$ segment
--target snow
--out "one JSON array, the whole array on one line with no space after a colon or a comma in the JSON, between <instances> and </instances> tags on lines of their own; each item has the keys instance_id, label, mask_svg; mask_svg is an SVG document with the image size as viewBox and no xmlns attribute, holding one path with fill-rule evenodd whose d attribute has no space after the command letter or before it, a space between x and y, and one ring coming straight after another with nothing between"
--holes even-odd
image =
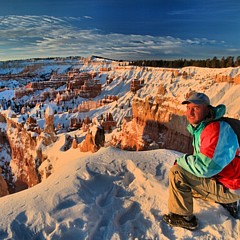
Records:
<instances>
[{"instance_id":1,"label":"snow","mask_svg":"<svg viewBox=\"0 0 240 240\"><path fill-rule=\"evenodd\" d=\"M77 240L82 239L104 240L139 239L240 239L240 221L232 218L226 210L218 204L194 198L194 213L200 221L199 229L195 231L190 231L180 228L171 228L162 221L163 214L168 213L168 173L176 158L182 154L175 151L160 149L141 152L125 151L111 147L104 147L95 153L84 153L72 148L65 152L61 150L65 140L65 136L62 132L55 143L45 148L40 146L48 159L41 165L40 169L47 168L50 163L53 167L53 173L36 186L20 192L0 198L1 213L0 218L0 240L8 239L21 240L36 239L40 240L67 239ZM118 106L116 109L116 102L104 106L86 113L62 114L54 117L55 124L59 123L67 125L66 121L78 114L95 118L103 113L110 112L119 124L125 116L132 112L126 105L135 97L143 98L157 95L158 85L163 83L167 90L166 97L175 97L177 102L182 102L189 89L205 92L210 98L212 105L223 103L227 105L227 115L239 117L240 113L239 85L226 83L219 83L212 85L212 77L219 73L235 76L240 73L240 68L214 69L189 67L178 70L194 74L194 77L189 79L175 78L171 84L171 73L162 69L148 68L152 70L144 71L140 68L133 69L129 68L109 71L109 75L115 76L115 80L111 84L103 86L103 93L95 99L100 99L105 95L119 94ZM137 97L129 92L130 80L138 76L145 80L145 86L137 92ZM0 91L0 100L4 97L8 100L14 95L12 90ZM55 108L54 104L48 104L43 107L51 116ZM82 132L78 130L69 134L81 136ZM44 119L38 119L38 123L42 128L44 125ZM106 134L106 142L110 139L112 135ZM10 116L11 110L5 110ZM127 77L123 82L121 76ZM176 103L167 102L170 106ZM35 109L29 114L35 114ZM94 68L90 64L89 69ZM100 81L104 83L104 77ZM184 106L178 105L184 110Z\"/></svg>"},{"instance_id":2,"label":"snow","mask_svg":"<svg viewBox=\"0 0 240 240\"><path fill-rule=\"evenodd\" d=\"M53 116L54 114L53 106L49 104L46 109L45 115L46 114L48 116Z\"/></svg>"},{"instance_id":3,"label":"snow","mask_svg":"<svg viewBox=\"0 0 240 240\"><path fill-rule=\"evenodd\" d=\"M14 96L14 90L6 90L1 92L0 93L0 99L2 99L11 100Z\"/></svg>"},{"instance_id":4,"label":"snow","mask_svg":"<svg viewBox=\"0 0 240 240\"><path fill-rule=\"evenodd\" d=\"M175 159L180 153L168 150L155 150L143 152L128 152L110 147L101 149L96 153L79 153L79 149L72 149L63 153L59 149L60 145L57 141L56 146L48 149L49 156L54 156L57 160L54 173L44 181L36 186L18 193L0 198L0 205L4 206L1 211L0 222L0 239L187 239L239 239L239 220L234 219L219 204L194 199L194 210L196 215L200 220L200 229L193 232L179 228L169 228L162 220L162 215L168 212L167 204L168 194L168 172Z\"/></svg>"}]
</instances>

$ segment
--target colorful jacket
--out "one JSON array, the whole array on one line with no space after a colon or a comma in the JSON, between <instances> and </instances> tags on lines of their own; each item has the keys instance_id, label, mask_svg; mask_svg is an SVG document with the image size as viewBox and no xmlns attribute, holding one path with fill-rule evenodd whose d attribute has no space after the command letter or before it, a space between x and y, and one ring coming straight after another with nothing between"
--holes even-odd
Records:
<instances>
[{"instance_id":1,"label":"colorful jacket","mask_svg":"<svg viewBox=\"0 0 240 240\"><path fill-rule=\"evenodd\" d=\"M223 121L215 121L225 114L226 109L225 105L219 105L213 109L215 117L214 120L208 121L202 121L195 129L190 123L187 127L188 131L192 134L193 138L193 144L194 152L192 155L186 154L181 157L177 158L177 164L179 165L187 171L198 177L210 178L213 177L215 178L225 186L233 190L240 189L240 159L238 155L239 153L239 145L237 137L235 133L229 124Z\"/></svg>"}]
</instances>

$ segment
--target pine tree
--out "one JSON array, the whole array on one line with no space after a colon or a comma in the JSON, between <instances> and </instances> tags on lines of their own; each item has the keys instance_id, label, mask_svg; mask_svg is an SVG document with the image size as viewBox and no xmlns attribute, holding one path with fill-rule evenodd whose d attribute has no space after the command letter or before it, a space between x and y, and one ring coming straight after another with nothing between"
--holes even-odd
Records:
<instances>
[{"instance_id":1,"label":"pine tree","mask_svg":"<svg viewBox=\"0 0 240 240\"><path fill-rule=\"evenodd\" d=\"M221 68L225 68L226 66L226 61L224 57L222 57L221 62L220 64Z\"/></svg>"},{"instance_id":2,"label":"pine tree","mask_svg":"<svg viewBox=\"0 0 240 240\"><path fill-rule=\"evenodd\" d=\"M233 67L234 65L234 57L230 56L228 58L227 56L226 63L226 67Z\"/></svg>"},{"instance_id":3,"label":"pine tree","mask_svg":"<svg viewBox=\"0 0 240 240\"><path fill-rule=\"evenodd\" d=\"M235 67L236 67L240 66L240 57L239 55L236 59L235 63Z\"/></svg>"}]
</instances>

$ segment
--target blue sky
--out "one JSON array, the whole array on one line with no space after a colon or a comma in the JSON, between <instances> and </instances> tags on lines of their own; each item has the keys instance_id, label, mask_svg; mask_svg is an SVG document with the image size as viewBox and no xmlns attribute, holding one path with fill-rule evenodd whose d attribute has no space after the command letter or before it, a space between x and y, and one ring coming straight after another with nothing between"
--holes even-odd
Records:
<instances>
[{"instance_id":1,"label":"blue sky","mask_svg":"<svg viewBox=\"0 0 240 240\"><path fill-rule=\"evenodd\" d=\"M100 55L104 57L127 60L146 59L177 59L181 58L192 59L207 59L216 56L220 58L230 56L240 56L240 0L134 0L27 0L0 0L0 60L17 59L36 57L75 56L81 56Z\"/></svg>"}]
</instances>

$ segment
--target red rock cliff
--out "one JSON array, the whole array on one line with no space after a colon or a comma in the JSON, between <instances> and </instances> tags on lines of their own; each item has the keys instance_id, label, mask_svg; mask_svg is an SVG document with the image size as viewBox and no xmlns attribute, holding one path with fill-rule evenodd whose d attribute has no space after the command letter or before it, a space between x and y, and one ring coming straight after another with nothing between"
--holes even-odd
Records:
<instances>
[{"instance_id":1,"label":"red rock cliff","mask_svg":"<svg viewBox=\"0 0 240 240\"><path fill-rule=\"evenodd\" d=\"M11 156L12 158L10 164L13 173L16 180L15 184L16 186L16 192L35 185L39 182L39 178L37 170L37 165L39 165L36 150L37 142L36 138L31 136L31 132L27 131L21 124L15 122L11 119L7 119L7 134L11 150Z\"/></svg>"},{"instance_id":2,"label":"red rock cliff","mask_svg":"<svg viewBox=\"0 0 240 240\"><path fill-rule=\"evenodd\" d=\"M132 120L129 122L125 121L123 124L121 133L117 140L114 138L113 143L115 140L115 145L118 144L122 149L135 150L145 150L153 148L163 148L175 150L183 152L187 152L191 151L191 144L192 140L189 134L186 129L187 122L183 112L179 110L177 106L180 104L173 99L167 99L162 95L158 95L155 99L149 98L144 99L134 98L132 105L132 112L133 110ZM171 107L168 103L171 102Z\"/></svg>"}]
</instances>

